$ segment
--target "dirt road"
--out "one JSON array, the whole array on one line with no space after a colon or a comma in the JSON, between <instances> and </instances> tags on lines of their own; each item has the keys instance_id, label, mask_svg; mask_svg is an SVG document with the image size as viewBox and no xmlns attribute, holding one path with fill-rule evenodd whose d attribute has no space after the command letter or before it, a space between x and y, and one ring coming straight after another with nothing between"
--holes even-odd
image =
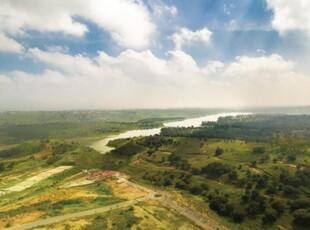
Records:
<instances>
[{"instance_id":1,"label":"dirt road","mask_svg":"<svg viewBox=\"0 0 310 230\"><path fill-rule=\"evenodd\" d=\"M151 199L155 199L157 200L163 205L173 209L182 215L193 221L195 224L203 228L204 229L225 229L224 227L220 226L216 223L206 218L200 214L189 208L181 205L172 199L171 198L167 192L156 191L156 192L147 188L143 186L127 180L123 178L118 178L124 183L126 183L131 186L139 189L149 193L148 197ZM156 193L162 195L159 197L155 197Z\"/></svg>"},{"instance_id":2,"label":"dirt road","mask_svg":"<svg viewBox=\"0 0 310 230\"><path fill-rule=\"evenodd\" d=\"M161 191L154 191L150 189L136 183L129 181L122 177L118 177L118 182L125 183L135 188L139 189L148 193L149 194L141 198L135 199L137 200L126 201L111 205L100 208L93 209L60 216L53 217L41 220L10 228L8 230L23 230L30 229L36 227L48 225L76 218L81 218L102 213L117 209L134 205L140 202L146 201L152 199L158 200L161 204L165 206L173 209L182 215L193 221L197 225L204 229L226 229L210 220L205 218L205 217L191 209L185 206L181 205L175 201L170 197L169 193ZM156 195L160 194L160 196Z\"/></svg>"},{"instance_id":3,"label":"dirt road","mask_svg":"<svg viewBox=\"0 0 310 230\"><path fill-rule=\"evenodd\" d=\"M139 202L140 201L144 201L145 199L146 198L142 198L141 200L137 199L137 200L126 201L119 203L107 206L100 208L93 209L65 215L48 218L18 226L10 228L8 229L11 230L25 230L33 228L52 224L71 219L84 217L97 214L102 213L121 208L133 205Z\"/></svg>"}]
</instances>

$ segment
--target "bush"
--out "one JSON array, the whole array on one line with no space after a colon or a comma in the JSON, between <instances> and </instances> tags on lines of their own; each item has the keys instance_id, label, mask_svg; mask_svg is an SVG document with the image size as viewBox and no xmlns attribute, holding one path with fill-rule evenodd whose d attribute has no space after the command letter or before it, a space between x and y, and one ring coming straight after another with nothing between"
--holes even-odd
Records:
<instances>
[{"instance_id":1,"label":"bush","mask_svg":"<svg viewBox=\"0 0 310 230\"><path fill-rule=\"evenodd\" d=\"M265 214L262 219L263 224L270 224L274 223L277 219L277 215L275 211L271 210L268 210Z\"/></svg>"},{"instance_id":2,"label":"bush","mask_svg":"<svg viewBox=\"0 0 310 230\"><path fill-rule=\"evenodd\" d=\"M241 223L244 219L246 215L245 212L241 211L235 210L232 215L233 221L237 223Z\"/></svg>"},{"instance_id":3,"label":"bush","mask_svg":"<svg viewBox=\"0 0 310 230\"><path fill-rule=\"evenodd\" d=\"M294 223L298 225L304 226L305 227L310 226L310 210L309 208L307 209L300 209L294 212Z\"/></svg>"},{"instance_id":4,"label":"bush","mask_svg":"<svg viewBox=\"0 0 310 230\"><path fill-rule=\"evenodd\" d=\"M300 209L305 209L309 207L310 207L310 200L302 199L294 201L293 201L290 206L291 211L294 211Z\"/></svg>"},{"instance_id":5,"label":"bush","mask_svg":"<svg viewBox=\"0 0 310 230\"><path fill-rule=\"evenodd\" d=\"M299 191L293 187L291 186L286 185L285 187L284 185L283 191L283 195L287 196L288 197L297 197L299 195Z\"/></svg>"},{"instance_id":6,"label":"bush","mask_svg":"<svg viewBox=\"0 0 310 230\"><path fill-rule=\"evenodd\" d=\"M225 198L218 196L214 197L210 197L211 199L209 205L210 209L218 213L223 207L227 202L227 200Z\"/></svg>"},{"instance_id":7,"label":"bush","mask_svg":"<svg viewBox=\"0 0 310 230\"><path fill-rule=\"evenodd\" d=\"M296 156L292 155L288 155L290 156L287 156L287 160L291 162L294 162L296 160Z\"/></svg>"},{"instance_id":8,"label":"bush","mask_svg":"<svg viewBox=\"0 0 310 230\"><path fill-rule=\"evenodd\" d=\"M232 171L228 174L229 179L232 181L236 181L238 178L238 173L234 170Z\"/></svg>"},{"instance_id":9,"label":"bush","mask_svg":"<svg viewBox=\"0 0 310 230\"><path fill-rule=\"evenodd\" d=\"M203 192L203 188L201 186L197 185L190 187L190 192L195 195L199 195Z\"/></svg>"},{"instance_id":10,"label":"bush","mask_svg":"<svg viewBox=\"0 0 310 230\"><path fill-rule=\"evenodd\" d=\"M219 156L223 154L224 151L225 150L219 147L217 147L215 151L214 156Z\"/></svg>"},{"instance_id":11,"label":"bush","mask_svg":"<svg viewBox=\"0 0 310 230\"><path fill-rule=\"evenodd\" d=\"M253 153L256 154L264 154L265 152L265 147L254 147L252 150Z\"/></svg>"},{"instance_id":12,"label":"bush","mask_svg":"<svg viewBox=\"0 0 310 230\"><path fill-rule=\"evenodd\" d=\"M211 163L201 169L201 172L206 174L212 177L218 177L231 171L230 167L222 163L218 162L214 162L212 163Z\"/></svg>"},{"instance_id":13,"label":"bush","mask_svg":"<svg viewBox=\"0 0 310 230\"><path fill-rule=\"evenodd\" d=\"M277 213L279 217L280 216L284 213L286 209L286 205L279 201L276 201L272 203L271 206Z\"/></svg>"}]
</instances>

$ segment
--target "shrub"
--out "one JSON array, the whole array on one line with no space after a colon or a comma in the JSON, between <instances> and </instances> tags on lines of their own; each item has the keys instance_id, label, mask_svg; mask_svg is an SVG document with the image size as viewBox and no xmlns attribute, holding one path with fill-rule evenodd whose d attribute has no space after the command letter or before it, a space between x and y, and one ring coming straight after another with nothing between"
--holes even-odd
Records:
<instances>
[{"instance_id":1,"label":"shrub","mask_svg":"<svg viewBox=\"0 0 310 230\"><path fill-rule=\"evenodd\" d=\"M225 150L219 147L217 147L215 151L214 156L219 156L223 154L224 151Z\"/></svg>"},{"instance_id":2,"label":"shrub","mask_svg":"<svg viewBox=\"0 0 310 230\"><path fill-rule=\"evenodd\" d=\"M277 219L277 215L275 211L271 210L268 210L265 214L262 219L263 224L270 224L274 223Z\"/></svg>"},{"instance_id":3,"label":"shrub","mask_svg":"<svg viewBox=\"0 0 310 230\"><path fill-rule=\"evenodd\" d=\"M254 154L264 154L265 152L265 147L259 146L261 147L254 147L252 151Z\"/></svg>"},{"instance_id":4,"label":"shrub","mask_svg":"<svg viewBox=\"0 0 310 230\"><path fill-rule=\"evenodd\" d=\"M288 197L297 197L299 195L299 191L295 188L292 186L290 186L286 185L285 187L284 185L283 191L283 195L287 196Z\"/></svg>"},{"instance_id":5,"label":"shrub","mask_svg":"<svg viewBox=\"0 0 310 230\"><path fill-rule=\"evenodd\" d=\"M298 225L304 226L305 227L310 226L310 210L309 208L307 209L300 209L294 212L294 223Z\"/></svg>"},{"instance_id":6,"label":"shrub","mask_svg":"<svg viewBox=\"0 0 310 230\"><path fill-rule=\"evenodd\" d=\"M246 215L245 212L241 211L235 210L232 215L233 221L237 223L241 223L244 219Z\"/></svg>"},{"instance_id":7,"label":"shrub","mask_svg":"<svg viewBox=\"0 0 310 230\"><path fill-rule=\"evenodd\" d=\"M230 167L222 163L218 162L214 162L212 163L211 163L201 169L201 172L206 174L212 177L218 177L231 171Z\"/></svg>"}]
</instances>

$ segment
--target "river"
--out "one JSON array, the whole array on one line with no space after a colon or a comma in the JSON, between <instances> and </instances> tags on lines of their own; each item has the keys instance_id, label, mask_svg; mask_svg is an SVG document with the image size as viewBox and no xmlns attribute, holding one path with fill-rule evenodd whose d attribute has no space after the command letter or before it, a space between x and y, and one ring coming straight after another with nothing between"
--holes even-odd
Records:
<instances>
[{"instance_id":1,"label":"river","mask_svg":"<svg viewBox=\"0 0 310 230\"><path fill-rule=\"evenodd\" d=\"M104 154L114 149L113 147L107 146L109 142L118 139L130 138L140 136L148 136L158 134L160 134L161 127L159 128L147 129L133 130L122 133L105 138L101 140L97 141L90 146L95 149L101 153ZM202 122L211 121L217 121L219 117L232 116L243 115L247 115L251 113L220 113L218 114L209 115L205 116L196 118L187 119L180 121L171 122L165 123L164 124L165 127L191 127L189 126L197 127L201 126Z\"/></svg>"}]
</instances>

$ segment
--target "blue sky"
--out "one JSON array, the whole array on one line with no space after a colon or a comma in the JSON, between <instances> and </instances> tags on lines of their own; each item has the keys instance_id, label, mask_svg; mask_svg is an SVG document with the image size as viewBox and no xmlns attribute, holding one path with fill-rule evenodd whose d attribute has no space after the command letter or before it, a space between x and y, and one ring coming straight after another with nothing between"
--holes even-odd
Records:
<instances>
[{"instance_id":1,"label":"blue sky","mask_svg":"<svg viewBox=\"0 0 310 230\"><path fill-rule=\"evenodd\" d=\"M310 89L309 72L310 17L307 13L310 8L310 3L303 0L191 0L136 0L89 0L48 1L30 0L2 0L0 4L0 60L0 110L35 110L82 109L176 107L265 106L307 105Z\"/></svg>"}]
</instances>

